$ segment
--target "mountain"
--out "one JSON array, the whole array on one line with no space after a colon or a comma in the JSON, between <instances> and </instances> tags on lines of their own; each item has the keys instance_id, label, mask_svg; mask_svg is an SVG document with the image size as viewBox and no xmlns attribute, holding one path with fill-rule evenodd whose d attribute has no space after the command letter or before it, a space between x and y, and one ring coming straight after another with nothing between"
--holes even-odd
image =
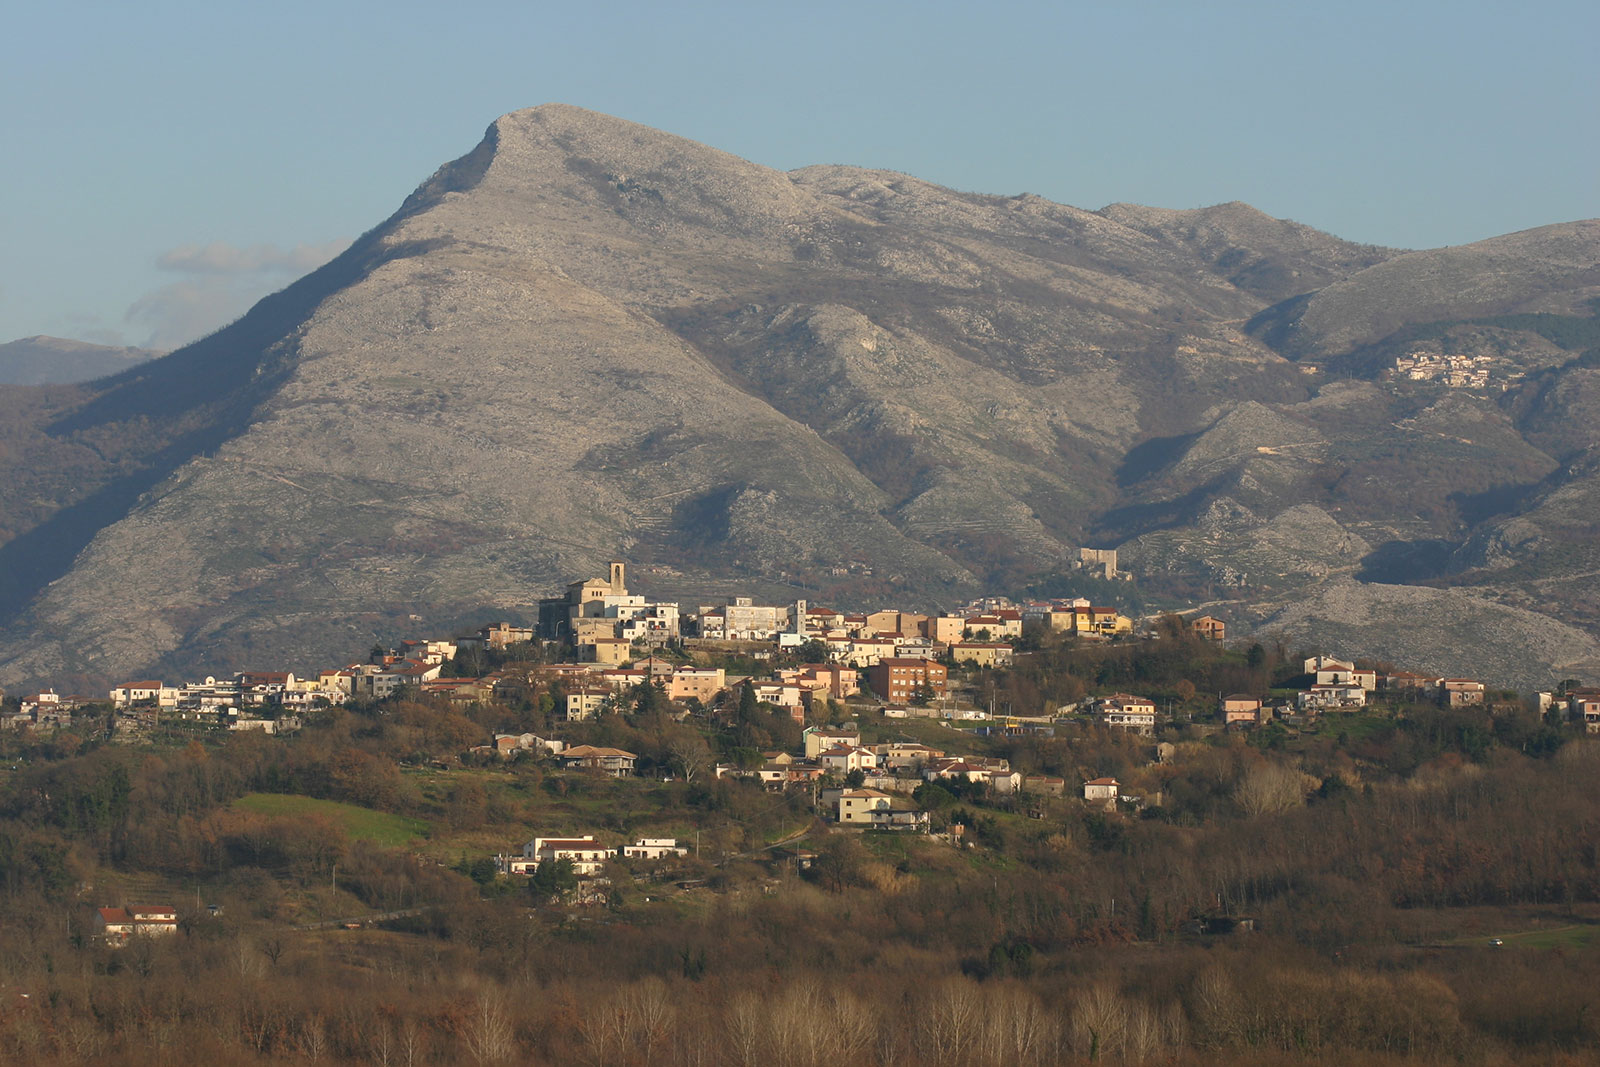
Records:
<instances>
[{"instance_id":1,"label":"mountain","mask_svg":"<svg viewBox=\"0 0 1600 1067\"><path fill-rule=\"evenodd\" d=\"M639 586L688 600L735 591L847 603L949 604L982 589L1016 588L1068 572L1079 545L1123 546L1153 593L1231 598L1246 618L1317 584L1356 578L1472 582L1470 537L1506 516L1497 501L1544 499L1585 474L1563 475L1561 408L1585 396L1572 338L1584 335L1583 224L1485 242L1484 270L1552 257L1546 291L1448 308L1456 319L1415 344L1498 344L1523 376L1507 395L1383 381L1352 354L1424 324L1387 313L1322 312L1324 293L1376 291L1360 279L1430 255L1359 246L1236 204L1183 212L1115 205L1094 213L1028 196L957 193L901 174L828 165L781 173L664 133L573 107L549 105L509 114L342 255L205 340L105 380L41 390L0 390L0 681L321 664L383 637L526 613L536 597L616 556L633 560ZM1514 590L1478 589L1491 614Z\"/></svg>"},{"instance_id":2,"label":"mountain","mask_svg":"<svg viewBox=\"0 0 1600 1067\"><path fill-rule=\"evenodd\" d=\"M0 385L66 384L86 381L114 374L158 356L158 352L135 348L111 347L45 336L36 336L0 344Z\"/></svg>"}]
</instances>

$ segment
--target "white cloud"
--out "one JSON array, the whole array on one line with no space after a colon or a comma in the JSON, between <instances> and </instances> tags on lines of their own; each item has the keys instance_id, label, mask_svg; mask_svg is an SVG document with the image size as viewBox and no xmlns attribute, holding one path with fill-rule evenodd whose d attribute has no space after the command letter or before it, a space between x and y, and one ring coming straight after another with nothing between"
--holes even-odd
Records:
<instances>
[{"instance_id":1,"label":"white cloud","mask_svg":"<svg viewBox=\"0 0 1600 1067\"><path fill-rule=\"evenodd\" d=\"M170 349L189 343L235 320L263 297L334 258L350 244L347 238L320 244L300 244L285 250L269 243L242 248L218 241L207 245L183 245L164 252L155 261L160 270L185 276L140 297L127 311L124 321L147 331L140 343L144 347Z\"/></svg>"},{"instance_id":2,"label":"white cloud","mask_svg":"<svg viewBox=\"0 0 1600 1067\"><path fill-rule=\"evenodd\" d=\"M174 349L206 335L238 318L258 299L277 287L251 287L247 292L223 279L201 278L167 284L141 297L126 312L125 321L146 331L140 343L143 348Z\"/></svg>"}]
</instances>

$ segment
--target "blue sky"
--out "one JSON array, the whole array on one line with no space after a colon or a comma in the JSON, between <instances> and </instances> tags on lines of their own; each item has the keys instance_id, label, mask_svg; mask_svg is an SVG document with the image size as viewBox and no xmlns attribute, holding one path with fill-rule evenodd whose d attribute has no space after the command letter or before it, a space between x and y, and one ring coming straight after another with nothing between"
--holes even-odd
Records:
<instances>
[{"instance_id":1,"label":"blue sky","mask_svg":"<svg viewBox=\"0 0 1600 1067\"><path fill-rule=\"evenodd\" d=\"M469 150L499 113L558 100L640 121L778 168L839 162L899 170L961 189L1006 195L1027 191L1091 210L1121 200L1183 209L1236 199L1354 240L1414 248L1463 243L1532 226L1600 215L1600 3L1471 3L1093 3L638 3L582 4L323 1L88 3L60 0L10 12L0 53L0 141L6 194L0 216L0 341L38 333L167 348L220 325L387 216L436 166Z\"/></svg>"}]
</instances>

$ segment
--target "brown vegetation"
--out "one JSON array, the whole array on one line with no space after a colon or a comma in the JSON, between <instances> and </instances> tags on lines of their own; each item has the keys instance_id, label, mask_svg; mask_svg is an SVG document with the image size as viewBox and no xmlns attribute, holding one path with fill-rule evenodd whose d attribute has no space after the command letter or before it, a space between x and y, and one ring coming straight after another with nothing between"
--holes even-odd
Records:
<instances>
[{"instance_id":1,"label":"brown vegetation","mask_svg":"<svg viewBox=\"0 0 1600 1067\"><path fill-rule=\"evenodd\" d=\"M1600 1037L1586 998L1600 972L1600 947L1581 935L1559 950L1489 946L1492 931L1600 920L1600 746L1518 712L1420 708L1326 722L1321 730L1203 737L1180 724L1171 758L1156 764L1146 740L1089 726L1048 737L969 738L973 748L1073 782L1107 773L1160 804L1116 811L947 784L918 791L939 827L963 826L965 848L926 838L819 831L806 792L777 795L698 771L690 781L615 780L559 771L532 759L461 768L452 756L493 728L545 728L550 694L533 685L519 703L458 710L415 699L324 713L291 738L174 732L146 749L11 738L0 793L0 1061L48 1064L325 1063L868 1064L1582 1062ZM1283 650L1227 653L1171 635L1153 645L1043 649L996 686L1140 683L1184 713L1182 680L1200 692L1224 676L1266 686L1294 668ZM542 828L598 832L616 842L663 825L698 829L703 855L655 867L609 866L610 887L589 907L559 906L483 869L487 851ZM625 745L650 766L671 770L798 738L788 717L733 706L699 730L676 722L645 692L624 710L570 730L573 739ZM235 802L249 792L300 794L425 819L433 837L401 848L370 841L316 806L270 816ZM93 907L154 896L181 906L181 935L109 949L94 938ZM800 830L813 860L760 847Z\"/></svg>"}]
</instances>

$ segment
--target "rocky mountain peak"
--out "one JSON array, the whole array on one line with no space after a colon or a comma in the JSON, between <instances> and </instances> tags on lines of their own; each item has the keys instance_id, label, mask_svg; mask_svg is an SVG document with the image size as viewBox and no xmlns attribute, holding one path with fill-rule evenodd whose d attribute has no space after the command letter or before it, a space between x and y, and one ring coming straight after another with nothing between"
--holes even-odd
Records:
<instances>
[{"instance_id":1,"label":"rocky mountain peak","mask_svg":"<svg viewBox=\"0 0 1600 1067\"><path fill-rule=\"evenodd\" d=\"M116 678L128 672L317 667L381 639L530 614L536 599L613 558L628 558L643 590L686 599L734 594L792 600L796 588L839 606L948 607L983 589L1013 591L1060 576L1082 544L1127 544L1153 587L1251 598L1353 573L1391 542L1455 545L1466 522L1492 517L1499 486L1538 481L1556 467L1488 397L1470 398L1472 431L1452 432L1452 411L1378 381L1327 391L1248 324L1267 314L1314 349L1320 308L1411 262L1233 204L1181 213L1116 204L1096 214L1036 197L968 194L888 171L825 165L782 173L670 134L564 104L506 114L469 153L439 169L390 217L339 257L204 341L104 381L39 396L0 392L0 683ZM1553 386L1507 407L1550 438L1586 393ZM1561 258L1541 299L1568 300L1584 276ZM1543 237L1515 246L1530 263Z\"/></svg>"}]
</instances>

